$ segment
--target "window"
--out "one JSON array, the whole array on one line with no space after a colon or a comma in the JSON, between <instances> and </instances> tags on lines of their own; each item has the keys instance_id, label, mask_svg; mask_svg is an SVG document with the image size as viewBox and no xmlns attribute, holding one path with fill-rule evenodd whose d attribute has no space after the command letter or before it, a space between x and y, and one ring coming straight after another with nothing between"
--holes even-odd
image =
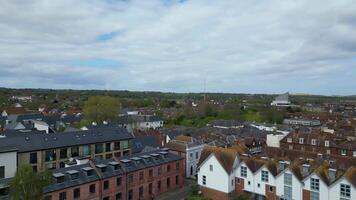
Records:
<instances>
[{"instance_id":1,"label":"window","mask_svg":"<svg viewBox=\"0 0 356 200\"><path fill-rule=\"evenodd\" d=\"M142 199L143 197L143 192L144 194L143 189L143 188L142 185L139 189L139 198Z\"/></svg>"},{"instance_id":2,"label":"window","mask_svg":"<svg viewBox=\"0 0 356 200\"><path fill-rule=\"evenodd\" d=\"M341 151L341 155L346 156L347 154L347 150L346 149L342 149Z\"/></svg>"},{"instance_id":3,"label":"window","mask_svg":"<svg viewBox=\"0 0 356 200\"><path fill-rule=\"evenodd\" d=\"M206 176L202 176L202 181L203 185L206 185Z\"/></svg>"},{"instance_id":4,"label":"window","mask_svg":"<svg viewBox=\"0 0 356 200\"><path fill-rule=\"evenodd\" d=\"M311 191L310 196L310 200L319 200L319 192Z\"/></svg>"},{"instance_id":5,"label":"window","mask_svg":"<svg viewBox=\"0 0 356 200\"><path fill-rule=\"evenodd\" d=\"M110 197L104 197L103 200L110 200Z\"/></svg>"},{"instance_id":6,"label":"window","mask_svg":"<svg viewBox=\"0 0 356 200\"><path fill-rule=\"evenodd\" d=\"M175 180L176 185L179 185L179 177L180 176L176 175Z\"/></svg>"},{"instance_id":7,"label":"window","mask_svg":"<svg viewBox=\"0 0 356 200\"><path fill-rule=\"evenodd\" d=\"M98 154L103 153L103 144L95 144L95 154Z\"/></svg>"},{"instance_id":8,"label":"window","mask_svg":"<svg viewBox=\"0 0 356 200\"><path fill-rule=\"evenodd\" d=\"M292 186L292 174L285 173L284 176L284 185Z\"/></svg>"},{"instance_id":9,"label":"window","mask_svg":"<svg viewBox=\"0 0 356 200\"><path fill-rule=\"evenodd\" d=\"M353 151L353 157L356 157L356 151Z\"/></svg>"},{"instance_id":10,"label":"window","mask_svg":"<svg viewBox=\"0 0 356 200\"><path fill-rule=\"evenodd\" d=\"M66 159L68 156L67 150L68 152L67 148L62 148L64 149L60 149L60 159Z\"/></svg>"},{"instance_id":11,"label":"window","mask_svg":"<svg viewBox=\"0 0 356 200\"><path fill-rule=\"evenodd\" d=\"M351 189L350 185L342 184L340 184L340 197L348 199L352 198L351 197Z\"/></svg>"},{"instance_id":12,"label":"window","mask_svg":"<svg viewBox=\"0 0 356 200\"><path fill-rule=\"evenodd\" d=\"M231 180L231 184L233 187L234 183L234 179Z\"/></svg>"},{"instance_id":13,"label":"window","mask_svg":"<svg viewBox=\"0 0 356 200\"><path fill-rule=\"evenodd\" d=\"M143 180L144 176L144 172L142 170L139 174L139 179L140 181Z\"/></svg>"},{"instance_id":14,"label":"window","mask_svg":"<svg viewBox=\"0 0 356 200\"><path fill-rule=\"evenodd\" d=\"M331 153L330 149L327 149L326 153L329 154Z\"/></svg>"},{"instance_id":15,"label":"window","mask_svg":"<svg viewBox=\"0 0 356 200\"><path fill-rule=\"evenodd\" d=\"M245 177L246 179L247 175L247 167L243 166L241 166L241 170L240 173L241 177Z\"/></svg>"},{"instance_id":16,"label":"window","mask_svg":"<svg viewBox=\"0 0 356 200\"><path fill-rule=\"evenodd\" d=\"M120 148L120 142L114 142L114 150L119 150Z\"/></svg>"},{"instance_id":17,"label":"window","mask_svg":"<svg viewBox=\"0 0 356 200\"><path fill-rule=\"evenodd\" d=\"M248 185L252 184L250 183L252 182L248 181Z\"/></svg>"},{"instance_id":18,"label":"window","mask_svg":"<svg viewBox=\"0 0 356 200\"><path fill-rule=\"evenodd\" d=\"M209 165L210 172L211 171L213 171L213 165Z\"/></svg>"},{"instance_id":19,"label":"window","mask_svg":"<svg viewBox=\"0 0 356 200\"><path fill-rule=\"evenodd\" d=\"M95 193L96 188L95 184L91 184L89 187L89 192L91 193Z\"/></svg>"},{"instance_id":20,"label":"window","mask_svg":"<svg viewBox=\"0 0 356 200\"><path fill-rule=\"evenodd\" d=\"M176 162L176 170L179 170L179 162Z\"/></svg>"},{"instance_id":21,"label":"window","mask_svg":"<svg viewBox=\"0 0 356 200\"><path fill-rule=\"evenodd\" d=\"M299 144L303 144L304 142L304 138L299 138Z\"/></svg>"},{"instance_id":22,"label":"window","mask_svg":"<svg viewBox=\"0 0 356 200\"><path fill-rule=\"evenodd\" d=\"M327 140L323 143L325 143L325 147L329 147L329 141Z\"/></svg>"},{"instance_id":23,"label":"window","mask_svg":"<svg viewBox=\"0 0 356 200\"><path fill-rule=\"evenodd\" d=\"M128 200L132 200L133 198L133 190L129 190L128 193Z\"/></svg>"},{"instance_id":24,"label":"window","mask_svg":"<svg viewBox=\"0 0 356 200\"><path fill-rule=\"evenodd\" d=\"M55 150L48 150L46 151L45 152L45 161L51 161L56 160L56 155Z\"/></svg>"},{"instance_id":25,"label":"window","mask_svg":"<svg viewBox=\"0 0 356 200\"><path fill-rule=\"evenodd\" d=\"M293 145L289 145L289 150L292 150L293 149Z\"/></svg>"},{"instance_id":26,"label":"window","mask_svg":"<svg viewBox=\"0 0 356 200\"><path fill-rule=\"evenodd\" d=\"M133 183L133 174L130 174L128 178L128 182L131 183Z\"/></svg>"},{"instance_id":27,"label":"window","mask_svg":"<svg viewBox=\"0 0 356 200\"><path fill-rule=\"evenodd\" d=\"M129 144L128 141L124 140L126 141L121 141L120 145L121 149L128 149L129 148Z\"/></svg>"},{"instance_id":28,"label":"window","mask_svg":"<svg viewBox=\"0 0 356 200\"><path fill-rule=\"evenodd\" d=\"M161 181L158 181L157 186L158 191L162 190L161 189Z\"/></svg>"},{"instance_id":29,"label":"window","mask_svg":"<svg viewBox=\"0 0 356 200\"><path fill-rule=\"evenodd\" d=\"M292 187L290 186L285 185L284 188L284 195L285 199L291 200L292 198Z\"/></svg>"},{"instance_id":30,"label":"window","mask_svg":"<svg viewBox=\"0 0 356 200\"><path fill-rule=\"evenodd\" d=\"M91 154L91 150L90 145L84 145L83 148L83 156L89 156Z\"/></svg>"},{"instance_id":31,"label":"window","mask_svg":"<svg viewBox=\"0 0 356 200\"><path fill-rule=\"evenodd\" d=\"M292 143L292 138L287 138L287 142L290 143Z\"/></svg>"},{"instance_id":32,"label":"window","mask_svg":"<svg viewBox=\"0 0 356 200\"><path fill-rule=\"evenodd\" d=\"M37 162L37 152L34 152L30 153L30 164L36 164Z\"/></svg>"},{"instance_id":33,"label":"window","mask_svg":"<svg viewBox=\"0 0 356 200\"><path fill-rule=\"evenodd\" d=\"M193 153L190 153L190 159L194 158L193 157Z\"/></svg>"},{"instance_id":34,"label":"window","mask_svg":"<svg viewBox=\"0 0 356 200\"><path fill-rule=\"evenodd\" d=\"M195 152L197 153L194 155L196 155L196 159L200 158L199 157L199 152Z\"/></svg>"},{"instance_id":35,"label":"window","mask_svg":"<svg viewBox=\"0 0 356 200\"><path fill-rule=\"evenodd\" d=\"M311 190L318 191L319 191L319 179L311 178Z\"/></svg>"},{"instance_id":36,"label":"window","mask_svg":"<svg viewBox=\"0 0 356 200\"><path fill-rule=\"evenodd\" d=\"M0 166L0 179L6 178L5 177L5 167L4 166Z\"/></svg>"},{"instance_id":37,"label":"window","mask_svg":"<svg viewBox=\"0 0 356 200\"><path fill-rule=\"evenodd\" d=\"M122 193L121 192L116 194L116 198L114 199L118 200L122 200Z\"/></svg>"},{"instance_id":38,"label":"window","mask_svg":"<svg viewBox=\"0 0 356 200\"><path fill-rule=\"evenodd\" d=\"M264 182L268 182L268 171L264 171L262 170L261 176L261 180Z\"/></svg>"},{"instance_id":39,"label":"window","mask_svg":"<svg viewBox=\"0 0 356 200\"><path fill-rule=\"evenodd\" d=\"M110 152L111 150L111 143L106 143L105 146L105 150L106 152Z\"/></svg>"},{"instance_id":40,"label":"window","mask_svg":"<svg viewBox=\"0 0 356 200\"><path fill-rule=\"evenodd\" d=\"M66 194L66 192L62 192L60 193L59 194L59 200L66 200L67 199Z\"/></svg>"},{"instance_id":41,"label":"window","mask_svg":"<svg viewBox=\"0 0 356 200\"><path fill-rule=\"evenodd\" d=\"M260 183L259 182L257 186L258 186L259 189L260 187Z\"/></svg>"},{"instance_id":42,"label":"window","mask_svg":"<svg viewBox=\"0 0 356 200\"><path fill-rule=\"evenodd\" d=\"M150 169L149 172L149 177L153 177L153 169Z\"/></svg>"},{"instance_id":43,"label":"window","mask_svg":"<svg viewBox=\"0 0 356 200\"><path fill-rule=\"evenodd\" d=\"M79 156L79 147L72 147L71 150L71 157L75 157Z\"/></svg>"},{"instance_id":44,"label":"window","mask_svg":"<svg viewBox=\"0 0 356 200\"><path fill-rule=\"evenodd\" d=\"M120 177L119 176L116 180L116 184L117 186L121 186L122 182L122 178Z\"/></svg>"},{"instance_id":45,"label":"window","mask_svg":"<svg viewBox=\"0 0 356 200\"><path fill-rule=\"evenodd\" d=\"M103 184L104 190L110 189L109 188L109 180L105 180L107 181L104 181L104 186Z\"/></svg>"},{"instance_id":46,"label":"window","mask_svg":"<svg viewBox=\"0 0 356 200\"><path fill-rule=\"evenodd\" d=\"M149 194L152 194L152 183L149 183L149 188L148 186Z\"/></svg>"},{"instance_id":47,"label":"window","mask_svg":"<svg viewBox=\"0 0 356 200\"><path fill-rule=\"evenodd\" d=\"M269 192L273 192L273 186L269 186Z\"/></svg>"},{"instance_id":48,"label":"window","mask_svg":"<svg viewBox=\"0 0 356 200\"><path fill-rule=\"evenodd\" d=\"M312 145L316 145L316 139L312 139L311 142Z\"/></svg>"},{"instance_id":49,"label":"window","mask_svg":"<svg viewBox=\"0 0 356 200\"><path fill-rule=\"evenodd\" d=\"M168 163L167 168L167 172L170 172L170 165Z\"/></svg>"},{"instance_id":50,"label":"window","mask_svg":"<svg viewBox=\"0 0 356 200\"><path fill-rule=\"evenodd\" d=\"M76 188L75 190L74 188L73 195L74 200L75 199L79 199L80 197L80 188Z\"/></svg>"},{"instance_id":51,"label":"window","mask_svg":"<svg viewBox=\"0 0 356 200\"><path fill-rule=\"evenodd\" d=\"M158 168L158 175L162 175L161 174L162 169L160 165Z\"/></svg>"},{"instance_id":52,"label":"window","mask_svg":"<svg viewBox=\"0 0 356 200\"><path fill-rule=\"evenodd\" d=\"M167 178L166 181L166 185L168 190L170 187L170 178Z\"/></svg>"}]
</instances>

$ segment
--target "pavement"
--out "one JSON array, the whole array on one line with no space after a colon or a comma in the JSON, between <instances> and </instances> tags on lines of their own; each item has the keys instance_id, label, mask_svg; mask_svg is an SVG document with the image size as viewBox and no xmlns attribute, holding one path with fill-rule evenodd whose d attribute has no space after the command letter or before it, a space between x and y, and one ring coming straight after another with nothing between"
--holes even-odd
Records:
<instances>
[{"instance_id":1,"label":"pavement","mask_svg":"<svg viewBox=\"0 0 356 200\"><path fill-rule=\"evenodd\" d=\"M156 198L156 200L183 200L189 196L190 194L190 189L191 185L195 184L196 182L195 180L187 179L185 181L185 185L181 188L172 192L166 193Z\"/></svg>"}]
</instances>

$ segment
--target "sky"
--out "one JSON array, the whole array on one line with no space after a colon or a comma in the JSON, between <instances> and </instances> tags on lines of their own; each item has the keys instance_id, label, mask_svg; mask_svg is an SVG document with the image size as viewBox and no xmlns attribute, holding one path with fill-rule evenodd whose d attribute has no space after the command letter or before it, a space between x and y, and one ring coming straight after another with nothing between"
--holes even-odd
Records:
<instances>
[{"instance_id":1,"label":"sky","mask_svg":"<svg viewBox=\"0 0 356 200\"><path fill-rule=\"evenodd\" d=\"M0 87L23 88L88 89L182 92L204 92L255 93L282 93L286 92L331 95L356 95L356 4L354 0L194 0L4 0L0 0Z\"/></svg>"}]
</instances>

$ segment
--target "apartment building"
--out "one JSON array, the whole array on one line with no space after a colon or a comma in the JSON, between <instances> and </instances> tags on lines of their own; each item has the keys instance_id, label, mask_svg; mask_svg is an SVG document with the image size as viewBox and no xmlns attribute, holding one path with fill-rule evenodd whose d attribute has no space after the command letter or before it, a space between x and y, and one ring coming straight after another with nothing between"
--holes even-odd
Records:
<instances>
[{"instance_id":1,"label":"apartment building","mask_svg":"<svg viewBox=\"0 0 356 200\"><path fill-rule=\"evenodd\" d=\"M163 150L159 150L150 152L137 154L120 158L114 157L108 160L96 161L89 161L87 164L74 166L67 168L53 170L54 183L46 187L44 191L46 198L53 200L89 199L112 200L119 200L123 199L132 200L147 200L152 199L164 193L173 191L178 188L181 188L184 184L184 160L180 157Z\"/></svg>"},{"instance_id":2,"label":"apartment building","mask_svg":"<svg viewBox=\"0 0 356 200\"><path fill-rule=\"evenodd\" d=\"M114 156L119 157L131 154L130 140L134 137L125 129L121 128L112 128L108 129L100 129L81 131L48 134L38 131L20 132L22 131L7 131L0 139L0 143L9 146L17 147L17 166L21 166L25 164L30 164L35 171L41 171L45 169L51 169L62 168L69 164L73 163L74 160L79 160L85 158L90 158L99 160L112 158Z\"/></svg>"},{"instance_id":3,"label":"apartment building","mask_svg":"<svg viewBox=\"0 0 356 200\"><path fill-rule=\"evenodd\" d=\"M291 132L280 141L280 148L282 149L295 150L318 153L322 155L337 155L351 158L356 156L356 141L349 141L345 138L335 136L335 134L319 132Z\"/></svg>"},{"instance_id":4,"label":"apartment building","mask_svg":"<svg viewBox=\"0 0 356 200\"><path fill-rule=\"evenodd\" d=\"M198 175L199 179L198 183L203 194L215 200L230 199L234 195L245 195L254 199L281 200L333 200L337 199L344 200L356 199L356 166L347 167L338 165L334 163L332 164L322 160L311 160L313 159L289 161L273 159L265 157L257 158L255 157L237 156L237 164L231 165L232 169L227 176L225 172L217 170L206 171L205 168L212 169L218 169L224 167L227 163L231 163L232 158L227 154L220 154L221 158L216 162L211 162L211 157L214 157L216 153L204 149L203 154L210 154L206 157L202 157L200 168ZM235 181L225 177L235 176ZM208 191L219 191L212 193L206 192L208 186ZM216 177L222 181L217 184ZM221 186L225 186L224 191ZM208 180L214 180L209 183ZM231 187L227 187L230 183ZM216 193L220 195L213 195Z\"/></svg>"}]
</instances>

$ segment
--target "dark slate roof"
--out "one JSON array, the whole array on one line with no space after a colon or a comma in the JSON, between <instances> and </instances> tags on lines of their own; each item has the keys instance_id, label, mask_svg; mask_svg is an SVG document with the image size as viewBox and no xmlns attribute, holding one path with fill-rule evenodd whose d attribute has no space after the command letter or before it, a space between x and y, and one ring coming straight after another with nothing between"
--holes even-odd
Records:
<instances>
[{"instance_id":1,"label":"dark slate roof","mask_svg":"<svg viewBox=\"0 0 356 200\"><path fill-rule=\"evenodd\" d=\"M0 146L0 153L13 152L17 151L18 149L12 146Z\"/></svg>"},{"instance_id":2,"label":"dark slate roof","mask_svg":"<svg viewBox=\"0 0 356 200\"><path fill-rule=\"evenodd\" d=\"M63 147L80 145L87 144L99 143L119 140L132 139L132 135L124 128L109 128L105 129L96 129L92 130L80 131L61 133L57 133L47 134L43 132L37 131L24 132L18 131L5 131L6 138L0 138L0 146L4 145L8 145L16 147L19 149L19 152L24 152L40 150L58 148Z\"/></svg>"},{"instance_id":3,"label":"dark slate roof","mask_svg":"<svg viewBox=\"0 0 356 200\"><path fill-rule=\"evenodd\" d=\"M142 151L146 146L153 147L155 148L160 147L159 141L158 141L157 137L149 135L150 136L143 136L135 137L132 141L132 149L133 153L138 153Z\"/></svg>"},{"instance_id":4,"label":"dark slate roof","mask_svg":"<svg viewBox=\"0 0 356 200\"><path fill-rule=\"evenodd\" d=\"M42 120L44 116L43 114L24 114L22 115L18 115L16 121L18 122L22 122L24 121L33 119L34 120Z\"/></svg>"},{"instance_id":5,"label":"dark slate roof","mask_svg":"<svg viewBox=\"0 0 356 200\"><path fill-rule=\"evenodd\" d=\"M86 126L88 129L92 129L103 128L114 128L119 127L119 124L115 123L109 123L105 124L103 123L99 123L101 124L93 125L93 124Z\"/></svg>"},{"instance_id":6,"label":"dark slate roof","mask_svg":"<svg viewBox=\"0 0 356 200\"><path fill-rule=\"evenodd\" d=\"M52 175L55 176L60 174L60 173L64 174L64 182L60 183L58 183L54 182L54 183L44 188L44 193L48 193L54 191L61 190L67 188L92 182L99 180L99 177L97 173L96 174L94 169L92 172L93 172L91 176L87 176L85 171L83 169L90 167L91 167L89 163L87 164L72 166L67 168L63 168L57 169L52 171ZM66 172L70 172L72 170L78 171L78 178L74 180L72 180L70 174Z\"/></svg>"},{"instance_id":7,"label":"dark slate roof","mask_svg":"<svg viewBox=\"0 0 356 200\"><path fill-rule=\"evenodd\" d=\"M175 161L182 160L183 158L179 156L172 154L162 150L158 150L146 153L135 154L128 156L116 158L120 160L112 159L105 160L99 161L94 161L90 160L87 164L72 166L67 168L63 168L57 169L52 171L54 177L57 176L62 176L64 173L64 182L60 183L54 183L44 188L44 193L48 193L79 185L84 184L91 182L96 181L102 178L105 179L114 176L124 175L125 174L154 166L156 166ZM77 171L79 176L78 179L72 180L70 174L73 170ZM88 177L85 172L85 169L90 168L94 168L92 176ZM102 168L106 168L103 173Z\"/></svg>"}]
</instances>

